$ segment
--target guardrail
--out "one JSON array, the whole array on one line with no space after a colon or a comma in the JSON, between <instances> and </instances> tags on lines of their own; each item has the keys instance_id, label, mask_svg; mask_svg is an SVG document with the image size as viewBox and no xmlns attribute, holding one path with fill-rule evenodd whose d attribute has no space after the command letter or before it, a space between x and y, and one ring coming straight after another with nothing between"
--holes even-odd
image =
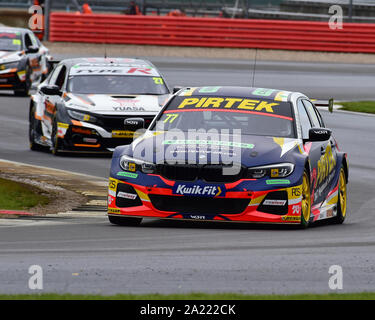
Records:
<instances>
[{"instance_id":1,"label":"guardrail","mask_svg":"<svg viewBox=\"0 0 375 320\"><path fill-rule=\"evenodd\" d=\"M299 50L318 51L375 53L375 24L345 23L343 29L330 30L327 22L234 19L151 16L137 16L106 14L97 14L77 15L70 13L52 12L50 19L50 41L125 44L135 44L181 46L248 48Z\"/></svg>"}]
</instances>

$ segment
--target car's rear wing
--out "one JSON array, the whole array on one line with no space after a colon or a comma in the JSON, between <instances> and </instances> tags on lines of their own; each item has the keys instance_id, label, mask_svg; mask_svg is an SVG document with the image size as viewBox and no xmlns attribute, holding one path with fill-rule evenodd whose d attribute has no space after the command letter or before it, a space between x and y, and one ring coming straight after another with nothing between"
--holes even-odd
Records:
<instances>
[{"instance_id":1,"label":"car's rear wing","mask_svg":"<svg viewBox=\"0 0 375 320\"><path fill-rule=\"evenodd\" d=\"M333 112L333 108L334 100L335 99L331 98L328 100L321 100L313 99L311 100L317 108L318 107L327 107L329 111L330 112L332 113Z\"/></svg>"}]
</instances>

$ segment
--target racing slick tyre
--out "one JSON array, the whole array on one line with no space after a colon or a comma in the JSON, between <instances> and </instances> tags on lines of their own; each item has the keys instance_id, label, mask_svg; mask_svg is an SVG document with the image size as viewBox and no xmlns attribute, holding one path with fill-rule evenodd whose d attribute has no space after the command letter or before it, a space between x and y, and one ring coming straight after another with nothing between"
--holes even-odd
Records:
<instances>
[{"instance_id":1,"label":"racing slick tyre","mask_svg":"<svg viewBox=\"0 0 375 320\"><path fill-rule=\"evenodd\" d=\"M345 171L343 167L342 166L340 170L339 183L338 195L337 208L337 215L333 218L333 222L337 224L342 224L344 221L346 217L347 209L347 193L346 176Z\"/></svg>"},{"instance_id":2,"label":"racing slick tyre","mask_svg":"<svg viewBox=\"0 0 375 320\"><path fill-rule=\"evenodd\" d=\"M125 217L113 216L108 216L109 222L116 225L127 226L137 226L141 223L142 219L142 218Z\"/></svg>"},{"instance_id":3,"label":"racing slick tyre","mask_svg":"<svg viewBox=\"0 0 375 320\"><path fill-rule=\"evenodd\" d=\"M35 137L36 133L40 133L40 135L42 131L41 127L41 123L36 119L35 118L35 107L34 105L31 109L29 116L29 141L30 149L34 151L43 150L43 146L40 145L35 142Z\"/></svg>"},{"instance_id":4,"label":"racing slick tyre","mask_svg":"<svg viewBox=\"0 0 375 320\"><path fill-rule=\"evenodd\" d=\"M57 121L56 117L54 117L53 121L51 137L52 146L51 149L53 155L59 155L61 154L60 150L61 140L58 136L58 132Z\"/></svg>"},{"instance_id":5,"label":"racing slick tyre","mask_svg":"<svg viewBox=\"0 0 375 320\"><path fill-rule=\"evenodd\" d=\"M300 227L304 229L308 227L310 223L311 211L311 202L310 183L309 176L307 171L305 170L303 175L302 190L301 212L301 222Z\"/></svg>"},{"instance_id":6,"label":"racing slick tyre","mask_svg":"<svg viewBox=\"0 0 375 320\"><path fill-rule=\"evenodd\" d=\"M26 79L22 86L22 88L14 91L15 96L26 97L24 96L29 96L31 87L32 86L31 75L31 70L29 66L27 64L26 69Z\"/></svg>"}]
</instances>

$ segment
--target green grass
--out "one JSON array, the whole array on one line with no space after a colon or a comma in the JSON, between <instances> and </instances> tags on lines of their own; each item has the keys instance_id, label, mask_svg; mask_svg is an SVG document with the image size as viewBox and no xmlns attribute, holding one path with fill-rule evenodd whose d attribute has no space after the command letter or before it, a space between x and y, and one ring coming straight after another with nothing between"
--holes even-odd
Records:
<instances>
[{"instance_id":1,"label":"green grass","mask_svg":"<svg viewBox=\"0 0 375 320\"><path fill-rule=\"evenodd\" d=\"M375 300L375 292L364 292L362 293L350 293L340 294L336 293L326 294L309 294L287 295L245 295L233 293L208 294L202 293L178 294L163 295L159 294L132 295L130 294L120 294L111 296L91 295L54 294L16 295L0 295L0 300Z\"/></svg>"},{"instance_id":2,"label":"green grass","mask_svg":"<svg viewBox=\"0 0 375 320\"><path fill-rule=\"evenodd\" d=\"M34 207L38 205L45 205L49 202L49 198L46 196L41 194L41 191L28 185L7 180L1 179L0 177L0 209L5 210L26 210L30 208Z\"/></svg>"},{"instance_id":3,"label":"green grass","mask_svg":"<svg viewBox=\"0 0 375 320\"><path fill-rule=\"evenodd\" d=\"M367 113L371 113L375 114L375 101L358 101L356 102L339 102L341 103L338 103L344 107L340 109L350 111Z\"/></svg>"}]
</instances>

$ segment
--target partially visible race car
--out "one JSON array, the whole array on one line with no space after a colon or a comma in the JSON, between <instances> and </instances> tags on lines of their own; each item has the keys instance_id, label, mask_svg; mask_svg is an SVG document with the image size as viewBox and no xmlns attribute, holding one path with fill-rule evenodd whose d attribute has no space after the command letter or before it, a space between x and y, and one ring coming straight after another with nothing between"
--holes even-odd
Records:
<instances>
[{"instance_id":1,"label":"partially visible race car","mask_svg":"<svg viewBox=\"0 0 375 320\"><path fill-rule=\"evenodd\" d=\"M199 87L181 89L169 100L144 134L140 136L130 145L117 147L113 153L108 190L108 218L111 223L122 225L138 225L144 217L153 218L286 224L293 224L305 228L317 220L329 219L342 224L346 217L347 203L348 162L346 153L340 150L331 130L326 128L321 114L308 97L300 93L273 89L240 87Z\"/></svg>"},{"instance_id":2,"label":"partially visible race car","mask_svg":"<svg viewBox=\"0 0 375 320\"><path fill-rule=\"evenodd\" d=\"M23 28L0 27L0 90L13 90L15 95L24 96L28 96L32 85L36 85L46 78L50 68L49 62L52 58L49 54L49 50L40 42L31 30Z\"/></svg>"},{"instance_id":3,"label":"partially visible race car","mask_svg":"<svg viewBox=\"0 0 375 320\"><path fill-rule=\"evenodd\" d=\"M64 152L112 152L116 146L130 143L133 139L134 128L141 126L147 127L159 111L164 103L170 96L170 91L164 79L154 65L150 62L145 60L128 58L79 58L64 60L57 64L44 82L39 85L36 94L31 97L29 115L29 140L31 150L37 150L44 147L50 148L55 155ZM132 121L126 120L132 117Z\"/></svg>"}]
</instances>

